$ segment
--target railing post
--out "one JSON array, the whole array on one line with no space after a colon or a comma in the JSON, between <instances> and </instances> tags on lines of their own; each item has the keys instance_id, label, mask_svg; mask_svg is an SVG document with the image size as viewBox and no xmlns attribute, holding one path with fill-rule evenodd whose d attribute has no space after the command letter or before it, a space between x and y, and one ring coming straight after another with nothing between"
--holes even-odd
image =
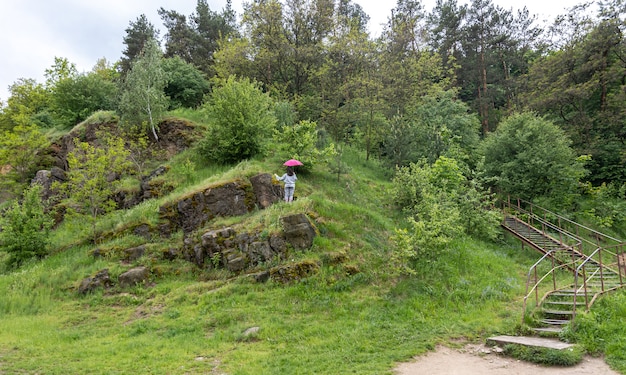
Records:
<instances>
[{"instance_id":1,"label":"railing post","mask_svg":"<svg viewBox=\"0 0 626 375\"><path fill-rule=\"evenodd\" d=\"M600 272L601 290L603 293L605 290L604 283L604 279L603 274L604 268L602 260L602 248L600 248L599 254Z\"/></svg>"}]
</instances>

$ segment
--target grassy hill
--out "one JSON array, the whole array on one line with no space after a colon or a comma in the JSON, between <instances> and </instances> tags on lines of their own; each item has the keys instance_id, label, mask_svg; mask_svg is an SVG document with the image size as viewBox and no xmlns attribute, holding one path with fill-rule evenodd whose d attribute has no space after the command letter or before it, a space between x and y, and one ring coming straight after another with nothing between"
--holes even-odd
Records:
<instances>
[{"instance_id":1,"label":"grassy hill","mask_svg":"<svg viewBox=\"0 0 626 375\"><path fill-rule=\"evenodd\" d=\"M188 151L169 160L170 170L164 177L175 187L169 196L145 202L130 210L119 211L101 219L98 226L102 233L112 233L96 246L104 256L94 258L88 232L78 222L66 222L53 233L54 254L41 261L29 263L16 272L3 272L0 276L0 373L53 374L390 374L397 363L432 349L439 343L455 345L468 341L482 341L487 335L514 333L521 321L521 298L525 289L525 274L538 256L503 235L498 243L487 243L468 238L455 239L445 257L419 270L414 277L395 276L391 262L393 247L389 237L404 224L403 214L393 206L389 194L389 175L375 162L366 160L359 152L347 149L344 158L350 172L338 177L321 167L299 177L294 204L281 203L237 218L219 218L208 224L209 229L228 225L275 231L283 214L304 212L312 218L320 232L310 251L290 253L286 263L308 260L320 263L320 273L289 285L276 282L257 283L248 276L220 270L201 270L183 259L163 260L162 251L182 245L182 235L146 240L122 229L138 223L158 224L158 207L168 200L216 182L263 172L277 173L282 170L281 160L273 156L247 161L230 168L208 165ZM107 267L113 277L138 264L151 269L150 284L128 288L115 287L80 297L75 290L81 280ZM141 259L127 263L120 254L124 248L146 244L147 252Z\"/></svg>"}]
</instances>

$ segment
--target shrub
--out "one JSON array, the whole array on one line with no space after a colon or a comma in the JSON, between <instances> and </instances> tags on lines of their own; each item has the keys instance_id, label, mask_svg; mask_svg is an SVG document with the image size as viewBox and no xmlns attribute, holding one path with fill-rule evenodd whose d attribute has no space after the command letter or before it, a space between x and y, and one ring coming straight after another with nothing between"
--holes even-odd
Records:
<instances>
[{"instance_id":1,"label":"shrub","mask_svg":"<svg viewBox=\"0 0 626 375\"><path fill-rule=\"evenodd\" d=\"M204 139L199 145L200 153L211 160L221 163L235 163L263 153L266 147L265 142L275 125L276 120L272 112L272 99L266 94L262 92L258 84L246 79L238 80L231 76L219 87L213 91L207 103L201 107L211 125Z\"/></svg>"},{"instance_id":2,"label":"shrub","mask_svg":"<svg viewBox=\"0 0 626 375\"><path fill-rule=\"evenodd\" d=\"M43 204L41 200L41 192L42 188L39 184L24 190L23 201L15 201L0 218L0 244L5 251L10 255L7 262L10 267L18 267L24 262L32 258L40 258L48 254L49 232L54 222L49 215L45 213Z\"/></svg>"}]
</instances>

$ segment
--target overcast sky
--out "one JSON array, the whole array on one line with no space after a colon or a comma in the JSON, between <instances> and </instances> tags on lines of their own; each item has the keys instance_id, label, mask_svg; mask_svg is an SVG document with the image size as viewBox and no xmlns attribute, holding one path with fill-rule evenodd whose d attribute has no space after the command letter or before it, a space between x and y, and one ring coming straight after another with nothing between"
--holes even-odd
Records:
<instances>
[{"instance_id":1,"label":"overcast sky","mask_svg":"<svg viewBox=\"0 0 626 375\"><path fill-rule=\"evenodd\" d=\"M20 78L32 78L44 83L44 71L54 63L54 57L63 57L75 64L80 72L90 71L98 59L104 57L110 62L117 61L121 56L126 28L142 14L146 15L152 24L161 30L161 36L166 34L157 11L160 7L187 15L194 13L197 0L0 0L0 100L5 101L8 97L8 86L15 82ZM528 0L524 1L504 0L491 0L496 4L508 9L516 10L525 4L533 14L537 14L540 20L547 19L552 20L556 15L564 13L565 9L581 2L581 0ZM396 4L395 0L352 0L362 6L364 10L370 17L370 30L373 35L378 35L381 29L380 25L386 22L391 10ZM226 4L226 0L208 0L211 9L220 12ZM242 11L242 4L249 0L233 0L233 8L240 17ZM423 0L426 9L430 12L437 0ZM470 1L459 0L459 4Z\"/></svg>"}]
</instances>

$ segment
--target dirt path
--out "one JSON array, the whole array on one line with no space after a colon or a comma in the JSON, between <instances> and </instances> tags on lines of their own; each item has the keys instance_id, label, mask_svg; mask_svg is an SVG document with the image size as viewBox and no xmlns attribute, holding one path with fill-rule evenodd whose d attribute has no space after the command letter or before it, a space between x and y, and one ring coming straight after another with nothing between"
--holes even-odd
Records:
<instances>
[{"instance_id":1,"label":"dirt path","mask_svg":"<svg viewBox=\"0 0 626 375\"><path fill-rule=\"evenodd\" d=\"M396 374L401 375L567 375L619 375L619 373L612 370L601 358L585 357L581 363L572 367L546 367L518 360L500 355L481 345L469 345L462 349L453 349L441 346L435 351L423 356L416 357L414 362L404 363L396 368Z\"/></svg>"}]
</instances>

